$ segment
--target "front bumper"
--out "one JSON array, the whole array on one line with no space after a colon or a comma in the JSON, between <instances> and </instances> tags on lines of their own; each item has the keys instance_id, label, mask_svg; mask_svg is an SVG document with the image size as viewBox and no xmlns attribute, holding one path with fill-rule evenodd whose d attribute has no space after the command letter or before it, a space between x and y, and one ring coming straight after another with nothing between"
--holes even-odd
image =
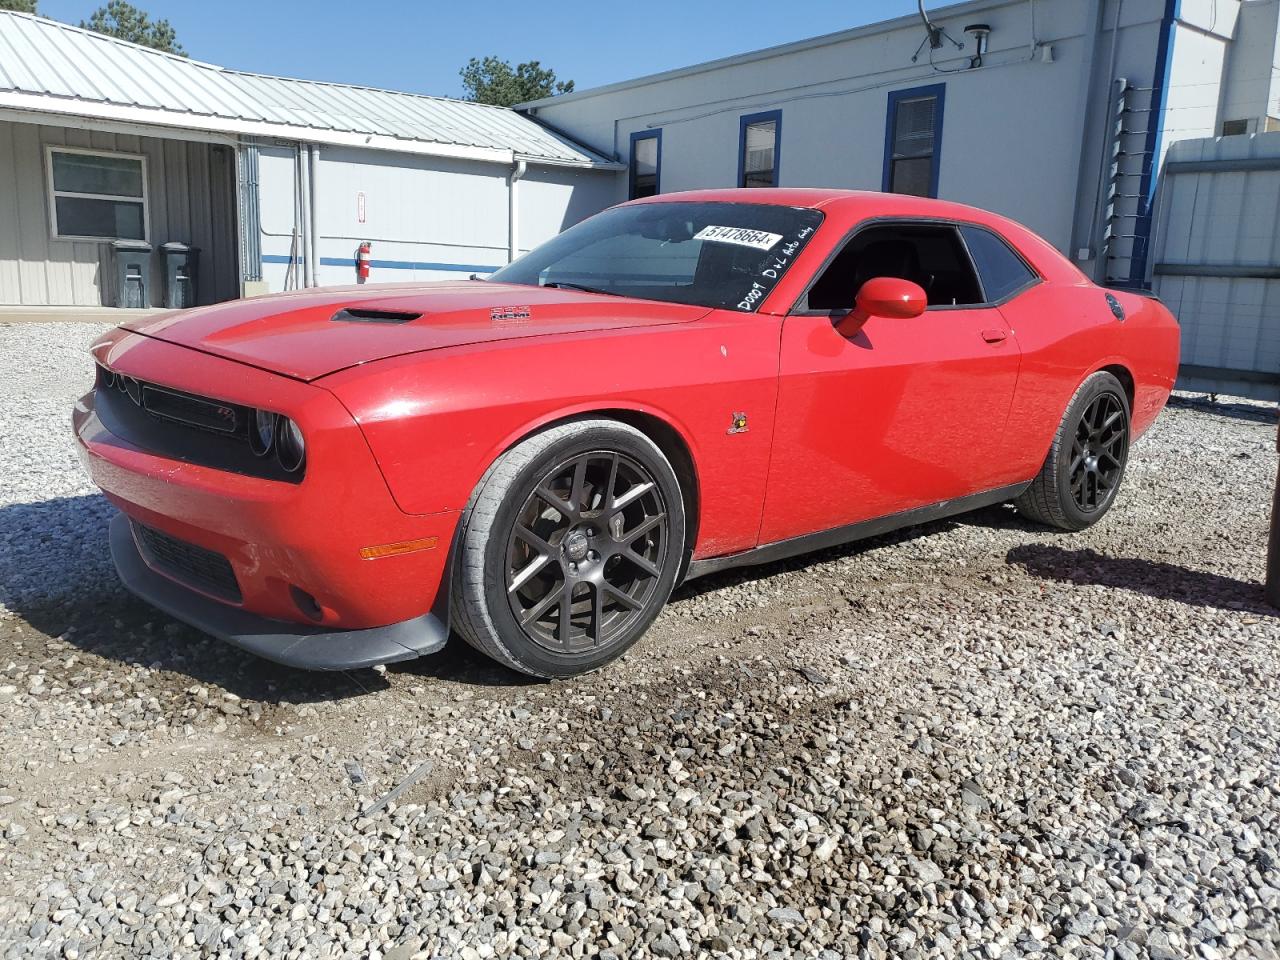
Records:
<instances>
[{"instance_id":1,"label":"front bumper","mask_svg":"<svg viewBox=\"0 0 1280 960\"><path fill-rule=\"evenodd\" d=\"M307 435L307 468L301 482L279 482L157 453L125 424L98 410L94 392L77 405L72 421L81 457L93 481L125 516L113 529L112 547L119 573L131 590L178 618L271 660L309 668L340 669L405 659L438 649L447 634L447 565L458 513L407 515L395 503L359 427L339 401L326 390L139 335L116 331L94 348L99 361L121 373L191 393L249 406L260 404L296 419ZM211 591L138 546L128 520L220 558L234 574L235 590ZM431 544L415 552L365 559L363 548L408 541ZM313 602L299 603L299 591Z\"/></svg>"},{"instance_id":2,"label":"front bumper","mask_svg":"<svg viewBox=\"0 0 1280 960\"><path fill-rule=\"evenodd\" d=\"M271 619L216 601L184 587L149 568L138 550L128 518L120 513L110 523L110 545L113 562L122 581L129 590L152 605L189 625L263 658L291 667L314 670L345 670L407 660L439 651L447 644L449 627L433 613L383 627L354 630L327 629Z\"/></svg>"}]
</instances>

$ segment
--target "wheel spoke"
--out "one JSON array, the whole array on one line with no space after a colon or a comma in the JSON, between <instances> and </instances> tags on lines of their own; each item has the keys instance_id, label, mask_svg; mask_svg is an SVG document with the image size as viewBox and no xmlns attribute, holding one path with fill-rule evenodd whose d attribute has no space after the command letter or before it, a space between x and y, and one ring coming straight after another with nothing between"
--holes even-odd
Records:
<instances>
[{"instance_id":1,"label":"wheel spoke","mask_svg":"<svg viewBox=\"0 0 1280 960\"><path fill-rule=\"evenodd\" d=\"M633 550L628 550L618 555L629 561L641 570L652 577L657 578L661 576L661 572L659 568L650 561Z\"/></svg>"},{"instance_id":2,"label":"wheel spoke","mask_svg":"<svg viewBox=\"0 0 1280 960\"><path fill-rule=\"evenodd\" d=\"M533 547L539 552L548 556L554 554L554 549L546 540L539 536L532 530L523 524L517 523L514 532L515 536Z\"/></svg>"},{"instance_id":3,"label":"wheel spoke","mask_svg":"<svg viewBox=\"0 0 1280 960\"><path fill-rule=\"evenodd\" d=\"M604 517L611 516L614 509L615 493L619 464L618 453L614 452L610 456L610 468L605 497L602 507Z\"/></svg>"},{"instance_id":4,"label":"wheel spoke","mask_svg":"<svg viewBox=\"0 0 1280 960\"><path fill-rule=\"evenodd\" d=\"M565 650L569 649L569 644L571 624L572 602L572 595L573 587L571 582L567 581L560 592L559 622L557 637L560 644Z\"/></svg>"},{"instance_id":5,"label":"wheel spoke","mask_svg":"<svg viewBox=\"0 0 1280 960\"><path fill-rule=\"evenodd\" d=\"M659 525L665 520L666 516L665 512L662 512L646 519L630 531L625 533L618 538L619 542L629 544L641 536L646 534Z\"/></svg>"},{"instance_id":6,"label":"wheel spoke","mask_svg":"<svg viewBox=\"0 0 1280 960\"><path fill-rule=\"evenodd\" d=\"M569 521L576 521L579 515L577 509L558 495L544 483L536 487L535 492L536 496L543 500L554 509L565 519Z\"/></svg>"},{"instance_id":7,"label":"wheel spoke","mask_svg":"<svg viewBox=\"0 0 1280 960\"><path fill-rule=\"evenodd\" d=\"M592 604L591 625L591 639L593 646L598 646L603 638L603 627L605 612L605 592L601 584L592 583L590 588Z\"/></svg>"},{"instance_id":8,"label":"wheel spoke","mask_svg":"<svg viewBox=\"0 0 1280 960\"><path fill-rule=\"evenodd\" d=\"M604 591L610 596L629 609L634 611L642 609L643 605L637 600L606 581L604 584Z\"/></svg>"},{"instance_id":9,"label":"wheel spoke","mask_svg":"<svg viewBox=\"0 0 1280 960\"><path fill-rule=\"evenodd\" d=\"M636 500L655 488L656 484L652 482L645 482L634 485L615 501L611 509L611 514L616 512L624 508Z\"/></svg>"},{"instance_id":10,"label":"wheel spoke","mask_svg":"<svg viewBox=\"0 0 1280 960\"><path fill-rule=\"evenodd\" d=\"M521 626L526 627L538 620L543 616L563 593L563 587L549 591L536 605L524 613L521 619Z\"/></svg>"},{"instance_id":11,"label":"wheel spoke","mask_svg":"<svg viewBox=\"0 0 1280 960\"><path fill-rule=\"evenodd\" d=\"M585 502L584 496L585 486L585 480L588 462L588 457L582 457L575 463L570 498L570 503L576 511L575 519L580 516L583 509L588 506Z\"/></svg>"},{"instance_id":12,"label":"wheel spoke","mask_svg":"<svg viewBox=\"0 0 1280 960\"><path fill-rule=\"evenodd\" d=\"M543 553L539 554L513 577L508 588L508 593L514 593L519 590L534 576L553 560L551 555Z\"/></svg>"}]
</instances>

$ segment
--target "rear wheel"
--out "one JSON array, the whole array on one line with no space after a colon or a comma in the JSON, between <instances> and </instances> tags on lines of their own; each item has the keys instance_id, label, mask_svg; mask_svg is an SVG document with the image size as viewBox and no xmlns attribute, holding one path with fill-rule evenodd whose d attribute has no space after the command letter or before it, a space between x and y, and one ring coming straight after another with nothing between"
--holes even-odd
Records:
<instances>
[{"instance_id":1,"label":"rear wheel","mask_svg":"<svg viewBox=\"0 0 1280 960\"><path fill-rule=\"evenodd\" d=\"M1020 513L1029 518L1063 529L1077 531L1096 523L1111 507L1117 495L1126 468L1130 438L1130 409L1127 396L1120 382L1109 372L1097 372L1083 382L1069 404L1042 469L1031 485L1014 502Z\"/></svg>"},{"instance_id":2,"label":"rear wheel","mask_svg":"<svg viewBox=\"0 0 1280 960\"><path fill-rule=\"evenodd\" d=\"M685 521L678 479L660 449L640 431L612 420L585 420L558 426L528 439L501 456L481 480L465 513L453 585L454 621L461 635L477 649L522 672L548 678L569 676L597 668L625 652L651 624L672 590L683 552Z\"/></svg>"}]
</instances>

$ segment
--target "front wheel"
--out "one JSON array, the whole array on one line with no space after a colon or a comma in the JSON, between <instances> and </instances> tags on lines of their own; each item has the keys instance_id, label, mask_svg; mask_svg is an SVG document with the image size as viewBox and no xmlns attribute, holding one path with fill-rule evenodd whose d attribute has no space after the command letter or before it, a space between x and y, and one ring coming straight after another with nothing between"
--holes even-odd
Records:
<instances>
[{"instance_id":1,"label":"front wheel","mask_svg":"<svg viewBox=\"0 0 1280 960\"><path fill-rule=\"evenodd\" d=\"M594 669L621 655L644 633L668 598L683 557L685 530L683 503L678 479L662 451L642 432L613 420L584 420L561 425L527 439L502 455L482 478L465 513L453 581L453 622L470 645L519 671L544 678L567 677Z\"/></svg>"},{"instance_id":2,"label":"front wheel","mask_svg":"<svg viewBox=\"0 0 1280 960\"><path fill-rule=\"evenodd\" d=\"M1104 371L1091 375L1079 387L1068 406L1041 471L1032 483L1014 502L1019 512L1030 519L1070 531L1085 529L1100 520L1114 503L1126 468L1130 438L1130 406L1125 390L1114 375Z\"/></svg>"}]
</instances>

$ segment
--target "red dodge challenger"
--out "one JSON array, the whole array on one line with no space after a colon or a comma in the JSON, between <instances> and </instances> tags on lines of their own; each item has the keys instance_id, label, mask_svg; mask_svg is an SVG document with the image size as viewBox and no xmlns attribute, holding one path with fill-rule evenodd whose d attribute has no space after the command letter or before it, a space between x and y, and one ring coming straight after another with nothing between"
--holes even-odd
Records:
<instances>
[{"instance_id":1,"label":"red dodge challenger","mask_svg":"<svg viewBox=\"0 0 1280 960\"><path fill-rule=\"evenodd\" d=\"M95 343L96 387L76 405L73 425L91 476L120 511L110 530L112 557L127 588L176 617L256 654L292 666L339 670L407 659L440 650L452 629L487 655L528 674L557 678L596 668L621 654L647 629L679 581L737 565L760 563L1008 500L1027 518L1072 531L1092 525L1115 503L1131 442L1154 422L1176 379L1180 337L1175 319L1154 298L1097 287L1043 240L1013 222L964 205L900 196L812 188L676 193L621 205L580 223L485 280L318 290L257 298L125 323Z\"/></svg>"}]
</instances>

